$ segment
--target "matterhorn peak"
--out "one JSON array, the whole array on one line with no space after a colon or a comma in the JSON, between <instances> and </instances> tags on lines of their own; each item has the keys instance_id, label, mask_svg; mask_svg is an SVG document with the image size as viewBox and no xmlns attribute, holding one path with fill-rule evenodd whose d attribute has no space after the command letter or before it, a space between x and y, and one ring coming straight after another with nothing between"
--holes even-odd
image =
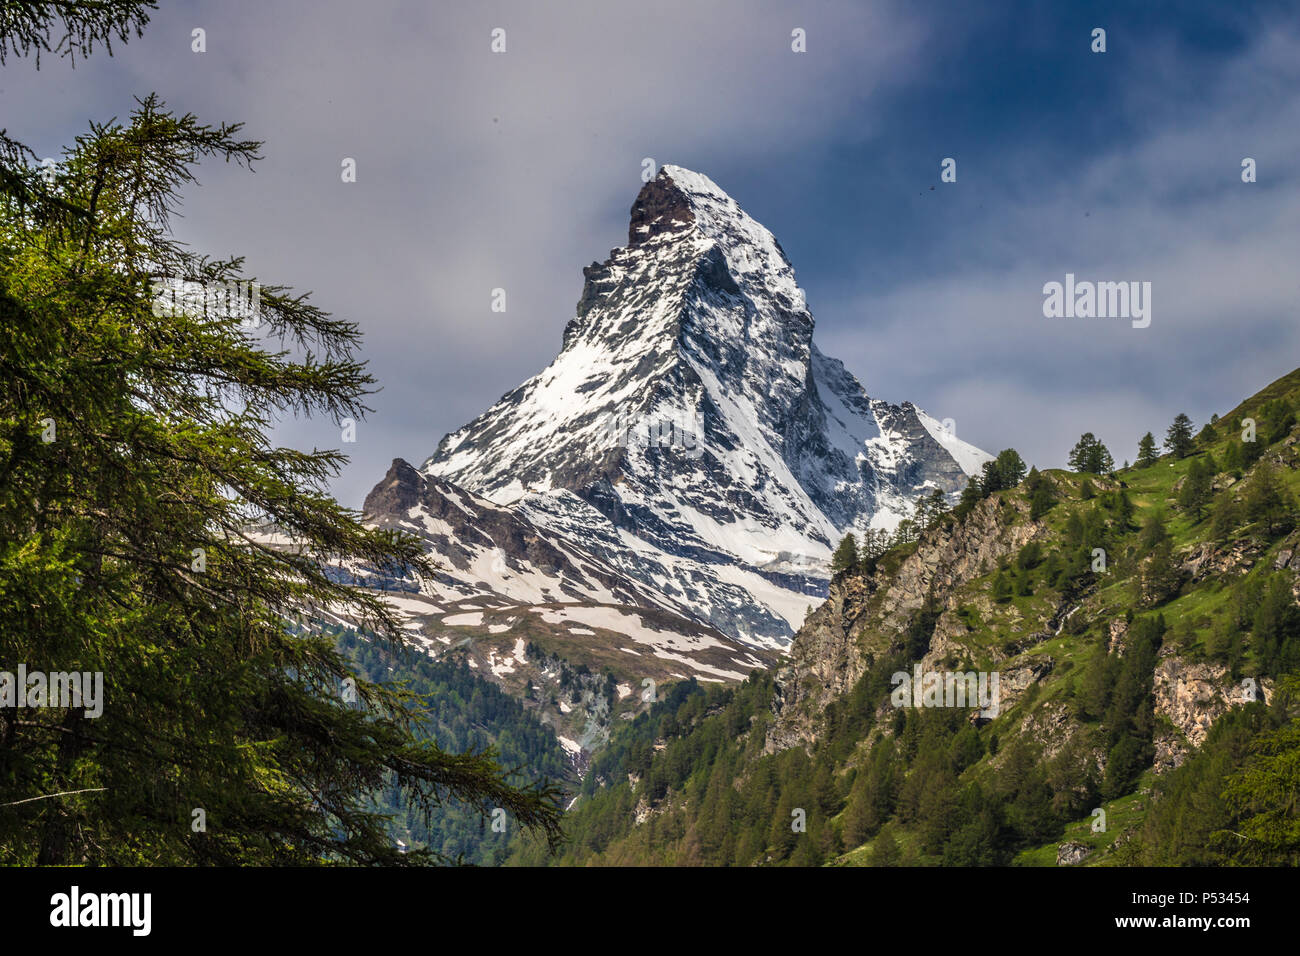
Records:
<instances>
[{"instance_id":1,"label":"matterhorn peak","mask_svg":"<svg viewBox=\"0 0 1300 956\"><path fill-rule=\"evenodd\" d=\"M663 165L656 176L644 185L632 207L629 228L629 248L641 245L657 237L694 238L714 243L724 256L731 276L739 286L756 294L776 296L789 311L806 312L806 298L795 281L793 268L773 234L745 212L733 198L707 176L675 165Z\"/></svg>"},{"instance_id":2,"label":"matterhorn peak","mask_svg":"<svg viewBox=\"0 0 1300 956\"><path fill-rule=\"evenodd\" d=\"M830 552L845 531L892 527L912 513L915 499L936 489L955 496L990 455L958 440L940 422L910 404L896 405L870 397L840 362L822 355L812 342L813 322L791 265L774 236L707 176L668 164L641 188L631 209L628 245L584 269L585 286L555 361L472 422L446 437L419 471L518 512L530 525L577 545L595 560L660 598L664 605L751 644L782 645L798 627L808 606L826 591Z\"/></svg>"}]
</instances>

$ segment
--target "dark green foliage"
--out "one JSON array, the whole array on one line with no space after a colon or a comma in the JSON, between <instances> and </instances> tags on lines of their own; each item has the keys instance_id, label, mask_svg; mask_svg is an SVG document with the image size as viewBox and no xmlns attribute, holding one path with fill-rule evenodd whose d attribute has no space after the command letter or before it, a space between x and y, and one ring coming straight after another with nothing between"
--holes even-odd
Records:
<instances>
[{"instance_id":1,"label":"dark green foliage","mask_svg":"<svg viewBox=\"0 0 1300 956\"><path fill-rule=\"evenodd\" d=\"M1026 464L1015 449L1005 449L998 454L994 461L986 463L982 468L981 486L982 494L986 497L994 492L1017 487L1026 475Z\"/></svg>"},{"instance_id":2,"label":"dark green foliage","mask_svg":"<svg viewBox=\"0 0 1300 956\"><path fill-rule=\"evenodd\" d=\"M1223 866L1232 859L1214 835L1231 821L1231 813L1223 795L1231 774L1244 764L1254 736L1266 725L1260 707L1233 709L1215 722L1203 747L1189 755L1181 766L1157 779L1153 796L1153 805L1142 826L1139 861L1146 865Z\"/></svg>"},{"instance_id":3,"label":"dark green foliage","mask_svg":"<svg viewBox=\"0 0 1300 956\"><path fill-rule=\"evenodd\" d=\"M418 737L419 705L410 695L357 676L329 635L285 623L327 607L397 648L408 640L395 610L377 595L354 589L320 559L371 568L393 578L433 571L417 541L366 527L322 490L347 459L335 450L303 452L273 445L272 427L287 414L314 414L334 423L363 418L374 383L359 359L360 332L283 287L260 283L260 306L243 310L226 296L208 305L167 303L158 294L172 280L206 292L250 289L241 259L202 258L172 236L168 223L203 159L248 166L258 158L259 143L239 138L239 125L208 126L148 96L124 123L95 124L66 149L52 183L20 163L30 152L0 138L0 542L0 659L43 671L102 672L105 710L97 719L78 707L0 712L0 835L0 860L13 864L106 865L417 863L429 857L399 854L371 797L380 786L399 789L413 812L433 814L448 797L505 810L554 841L560 836L555 790L513 785L489 755L449 753ZM80 53L143 28L148 3L71 2L0 5L0 51L57 50ZM270 521L303 548L278 550L249 539L249 524ZM206 829L190 826L195 808L206 812Z\"/></svg>"},{"instance_id":4,"label":"dark green foliage","mask_svg":"<svg viewBox=\"0 0 1300 956\"><path fill-rule=\"evenodd\" d=\"M1039 566L1043 560L1043 545L1037 541L1031 541L1021 550L1016 559L1016 564L1019 569L1026 571L1031 570Z\"/></svg>"},{"instance_id":5,"label":"dark green foliage","mask_svg":"<svg viewBox=\"0 0 1300 956\"><path fill-rule=\"evenodd\" d=\"M1211 518L1210 533L1213 540L1221 544L1228 542L1246 518L1243 506L1239 503L1233 490L1229 488L1215 497L1211 510Z\"/></svg>"},{"instance_id":6,"label":"dark green foliage","mask_svg":"<svg viewBox=\"0 0 1300 956\"><path fill-rule=\"evenodd\" d=\"M1300 816L1297 812L1295 795L1300 792L1300 762L1295 758L1300 751L1300 678L1293 674L1280 683L1269 717L1274 725L1250 740L1250 755L1228 779L1222 796L1228 807L1228 825L1214 834L1216 843L1233 862L1244 865L1300 866Z\"/></svg>"},{"instance_id":7,"label":"dark green foliage","mask_svg":"<svg viewBox=\"0 0 1300 956\"><path fill-rule=\"evenodd\" d=\"M1178 505L1195 520L1199 521L1203 517L1212 493L1211 485L1215 474L1214 459L1210 457L1205 459L1193 458L1178 494Z\"/></svg>"},{"instance_id":8,"label":"dark green foliage","mask_svg":"<svg viewBox=\"0 0 1300 956\"><path fill-rule=\"evenodd\" d=\"M937 525L948 511L946 494L940 489L936 488L928 494L917 498L913 519L918 528L922 531L929 530Z\"/></svg>"},{"instance_id":9,"label":"dark green foliage","mask_svg":"<svg viewBox=\"0 0 1300 956\"><path fill-rule=\"evenodd\" d=\"M1112 471L1114 467L1114 462L1109 450L1090 432L1082 435L1071 451L1069 458L1069 467L1076 472L1092 474L1103 474Z\"/></svg>"},{"instance_id":10,"label":"dark green foliage","mask_svg":"<svg viewBox=\"0 0 1300 956\"><path fill-rule=\"evenodd\" d=\"M337 638L342 649L358 668L359 675L379 685L402 686L417 699L421 715L416 734L450 753L491 753L504 767L513 768L506 780L518 786L528 786L539 780L562 781L570 771L568 759L552 730L539 724L519 702L463 664L431 659L418 652L395 652L384 644L360 638L354 631L345 631ZM428 847L442 858L490 866L506 859L513 822L502 834L491 829L479 808L452 797L444 801L426 820L391 783L375 793L377 808L394 819L388 830L414 848Z\"/></svg>"},{"instance_id":11,"label":"dark green foliage","mask_svg":"<svg viewBox=\"0 0 1300 956\"><path fill-rule=\"evenodd\" d=\"M1275 444L1289 435L1296 422L1296 411L1281 399L1276 399L1266 404L1261 413L1260 432L1259 436L1264 446Z\"/></svg>"},{"instance_id":12,"label":"dark green foliage","mask_svg":"<svg viewBox=\"0 0 1300 956\"><path fill-rule=\"evenodd\" d=\"M979 479L972 477L964 488L957 505L954 509L954 515L959 519L963 519L982 501L982 496Z\"/></svg>"},{"instance_id":13,"label":"dark green foliage","mask_svg":"<svg viewBox=\"0 0 1300 956\"><path fill-rule=\"evenodd\" d=\"M41 52L52 52L75 62L78 56L84 58L93 53L98 45L111 55L113 38L124 44L133 36L141 37L149 19L149 11L157 8L156 0L4 0L0 5L0 65L11 54L22 56L33 55L39 69Z\"/></svg>"},{"instance_id":14,"label":"dark green foliage","mask_svg":"<svg viewBox=\"0 0 1300 956\"><path fill-rule=\"evenodd\" d=\"M1142 438L1139 443L1137 458L1134 463L1135 468L1144 468L1155 464L1159 457L1154 437L1151 432L1147 432Z\"/></svg>"},{"instance_id":15,"label":"dark green foliage","mask_svg":"<svg viewBox=\"0 0 1300 956\"><path fill-rule=\"evenodd\" d=\"M1167 451L1177 459L1185 458L1194 449L1193 427L1190 418L1180 412L1168 429L1164 445Z\"/></svg>"},{"instance_id":16,"label":"dark green foliage","mask_svg":"<svg viewBox=\"0 0 1300 956\"><path fill-rule=\"evenodd\" d=\"M930 598L913 616L904 636L904 653L909 660L919 660L928 650L941 610L941 608Z\"/></svg>"},{"instance_id":17,"label":"dark green foliage","mask_svg":"<svg viewBox=\"0 0 1300 956\"><path fill-rule=\"evenodd\" d=\"M1295 512L1294 503L1283 487L1272 465L1263 463L1256 467L1248 480L1244 496L1244 513L1247 520L1257 523L1268 536L1283 534L1295 526Z\"/></svg>"},{"instance_id":18,"label":"dark green foliage","mask_svg":"<svg viewBox=\"0 0 1300 956\"><path fill-rule=\"evenodd\" d=\"M970 478L953 513L958 519L964 519L979 502L999 491L1017 488L1026 477L1026 466L1020 455L1013 449L1004 449L995 459L984 464L980 476Z\"/></svg>"},{"instance_id":19,"label":"dark green foliage","mask_svg":"<svg viewBox=\"0 0 1300 956\"><path fill-rule=\"evenodd\" d=\"M879 560L889 549L890 545L889 534L881 529L869 528L863 533L859 554L858 573L868 575L875 572Z\"/></svg>"},{"instance_id":20,"label":"dark green foliage","mask_svg":"<svg viewBox=\"0 0 1300 956\"><path fill-rule=\"evenodd\" d=\"M1025 480L1025 490L1030 500L1030 520L1037 520L1043 517L1053 506L1055 498L1050 481L1035 468L1031 468Z\"/></svg>"},{"instance_id":21,"label":"dark green foliage","mask_svg":"<svg viewBox=\"0 0 1300 956\"><path fill-rule=\"evenodd\" d=\"M1151 693L1156 657L1166 629L1163 616L1135 618L1128 630L1125 653L1111 669L1115 684L1108 698L1102 723L1108 750L1106 774L1102 788L1103 796L1112 799L1129 791L1142 771L1149 766L1154 755L1153 737L1155 725Z\"/></svg>"},{"instance_id":22,"label":"dark green foliage","mask_svg":"<svg viewBox=\"0 0 1300 956\"><path fill-rule=\"evenodd\" d=\"M1251 647L1262 674L1279 674L1300 668L1300 607L1296 603L1291 587L1292 576L1284 574L1273 574L1268 577L1260 592L1251 621Z\"/></svg>"},{"instance_id":23,"label":"dark green foliage","mask_svg":"<svg viewBox=\"0 0 1300 956\"><path fill-rule=\"evenodd\" d=\"M842 574L857 568L858 564L858 556L856 540L852 533L847 533L837 547L832 557L831 567L834 574Z\"/></svg>"}]
</instances>

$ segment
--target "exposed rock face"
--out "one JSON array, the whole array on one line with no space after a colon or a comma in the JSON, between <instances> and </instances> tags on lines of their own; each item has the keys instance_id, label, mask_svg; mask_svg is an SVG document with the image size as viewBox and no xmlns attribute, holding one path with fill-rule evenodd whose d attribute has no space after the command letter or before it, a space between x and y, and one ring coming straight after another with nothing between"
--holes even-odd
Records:
<instances>
[{"instance_id":1,"label":"exposed rock face","mask_svg":"<svg viewBox=\"0 0 1300 956\"><path fill-rule=\"evenodd\" d=\"M942 611L928 650L921 662L922 671L942 671L946 655L961 652L960 638L967 631L956 619L950 596L965 583L988 572L999 560L1049 532L1044 524L1028 521L1028 505L1022 502L1005 504L993 497L978 504L962 525L942 525L926 533L888 582L849 576L833 580L828 601L815 611L795 637L786 663L778 673L775 703L778 718L770 729L765 747L771 752L814 740L819 715L832 700L848 691L879 656L887 652L931 593L939 600ZM1001 707L1005 709L1052 669L1050 658L1010 670L1000 676Z\"/></svg>"},{"instance_id":2,"label":"exposed rock face","mask_svg":"<svg viewBox=\"0 0 1300 956\"><path fill-rule=\"evenodd\" d=\"M684 617L656 590L629 579L580 546L531 521L527 514L490 502L442 480L422 474L399 458L365 500L363 518L367 525L404 532L423 539L434 556L436 570L430 578L395 577L365 566L346 569L352 581L383 593L404 617L411 639L434 657L453 656L542 712L561 731L561 741L575 754L600 742L587 726L592 720L607 734L609 713L599 709L608 687L589 688L577 697L546 704L563 674L566 696L580 683L573 673L615 673L621 702L646 681L662 683L693 677L703 681L739 682L755 669L767 669L776 659L759 649L743 645L696 619ZM545 664L525 653L530 642L547 648L555 659Z\"/></svg>"},{"instance_id":3,"label":"exposed rock face","mask_svg":"<svg viewBox=\"0 0 1300 956\"><path fill-rule=\"evenodd\" d=\"M1091 849L1082 843L1074 842L1068 842L1058 846L1057 855L1057 866L1069 866L1081 864L1091 853Z\"/></svg>"},{"instance_id":4,"label":"exposed rock face","mask_svg":"<svg viewBox=\"0 0 1300 956\"><path fill-rule=\"evenodd\" d=\"M794 640L788 659L777 675L775 697L779 720L769 733L766 747L770 751L784 749L812 738L816 714L820 712L819 704L825 704L847 692L863 674L871 659L869 647L878 653L887 647L887 642L865 640L856 626L872 591L869 584L858 578L840 578L832 583L828 599L809 618Z\"/></svg>"},{"instance_id":5,"label":"exposed rock face","mask_svg":"<svg viewBox=\"0 0 1300 956\"><path fill-rule=\"evenodd\" d=\"M1026 715L1019 732L1042 748L1043 759L1051 759L1065 749L1078 730L1079 725L1066 704L1059 701L1050 701ZM1104 770L1104 752L1093 755L1092 762L1094 766Z\"/></svg>"},{"instance_id":6,"label":"exposed rock face","mask_svg":"<svg viewBox=\"0 0 1300 956\"><path fill-rule=\"evenodd\" d=\"M1235 541L1230 547L1219 547L1209 542L1201 543L1181 558L1180 573L1190 576L1192 583L1198 583L1210 577L1241 574L1252 568L1260 553L1260 545L1252 540Z\"/></svg>"},{"instance_id":7,"label":"exposed rock face","mask_svg":"<svg viewBox=\"0 0 1300 956\"><path fill-rule=\"evenodd\" d=\"M1254 699L1270 701L1273 683L1267 679L1257 688L1251 683L1231 684L1226 666L1210 662L1188 663L1174 655L1164 655L1154 670L1153 689L1156 715L1167 718L1176 730L1157 733L1154 770L1163 772L1180 766L1190 749L1199 747L1204 741L1214 721L1232 706L1239 706Z\"/></svg>"},{"instance_id":8,"label":"exposed rock face","mask_svg":"<svg viewBox=\"0 0 1300 956\"><path fill-rule=\"evenodd\" d=\"M1108 627L1108 634L1107 653L1122 657L1127 647L1127 638L1129 626L1127 620L1120 618L1111 621Z\"/></svg>"},{"instance_id":9,"label":"exposed rock face","mask_svg":"<svg viewBox=\"0 0 1300 956\"><path fill-rule=\"evenodd\" d=\"M962 526L943 525L927 535L921 546L905 560L881 604L882 617L887 621L901 625L909 615L921 607L931 590L942 595L993 569L1001 558L1016 553L1029 541L1047 537L1046 526L1028 520L1029 506L1023 502L989 498L980 503L970 514Z\"/></svg>"},{"instance_id":10,"label":"exposed rock face","mask_svg":"<svg viewBox=\"0 0 1300 956\"><path fill-rule=\"evenodd\" d=\"M386 476L371 491L363 504L363 519L372 526L403 531L424 538L441 569L431 582L425 582L427 591L446 601L485 593L535 601L596 601L659 608L668 605L651 590L632 582L562 538L542 530L517 512L464 491L451 483L426 476L400 458L394 460Z\"/></svg>"}]
</instances>

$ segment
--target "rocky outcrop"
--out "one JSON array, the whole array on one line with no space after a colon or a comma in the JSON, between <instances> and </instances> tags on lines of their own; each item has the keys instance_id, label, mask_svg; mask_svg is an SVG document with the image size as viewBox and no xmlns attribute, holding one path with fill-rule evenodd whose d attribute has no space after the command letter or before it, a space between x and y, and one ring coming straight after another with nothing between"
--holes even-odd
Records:
<instances>
[{"instance_id":1,"label":"rocky outcrop","mask_svg":"<svg viewBox=\"0 0 1300 956\"><path fill-rule=\"evenodd\" d=\"M1071 841L1058 846L1057 853L1057 866L1069 866L1081 864L1092 852L1091 848L1081 843Z\"/></svg>"},{"instance_id":2,"label":"rocky outcrop","mask_svg":"<svg viewBox=\"0 0 1300 956\"><path fill-rule=\"evenodd\" d=\"M1060 701L1050 701L1026 715L1020 726L1020 734L1040 748L1043 759L1051 759L1063 751L1078 731L1079 725L1067 704ZM1104 767L1104 753L1096 753L1090 759L1095 767Z\"/></svg>"},{"instance_id":3,"label":"rocky outcrop","mask_svg":"<svg viewBox=\"0 0 1300 956\"><path fill-rule=\"evenodd\" d=\"M980 503L963 522L945 522L924 534L917 547L891 575L845 576L833 580L828 600L811 615L794 639L787 662L777 674L774 702L777 718L767 735L766 748L772 752L815 740L819 715L831 701L848 691L879 656L887 652L932 593L943 611L922 664L922 670L941 670L944 659L965 650L961 640L967 629L957 621L952 595L962 586L992 569L1000 560L1048 533L1045 525L1028 520L1028 503L1013 499L989 498ZM1051 669L1051 660L1021 666L1000 677L1003 709Z\"/></svg>"},{"instance_id":4,"label":"rocky outcrop","mask_svg":"<svg viewBox=\"0 0 1300 956\"><path fill-rule=\"evenodd\" d=\"M816 714L824 704L846 693L864 673L873 658L856 625L863 615L875 585L874 581L848 575L832 582L828 599L811 614L796 636L785 664L778 672L773 703L780 718L768 733L767 749L775 751L812 739ZM875 641L873 649L878 652L886 647Z\"/></svg>"},{"instance_id":5,"label":"rocky outcrop","mask_svg":"<svg viewBox=\"0 0 1300 956\"><path fill-rule=\"evenodd\" d=\"M1041 523L1029 521L1029 504L1018 499L990 498L980 503L963 522L944 523L926 534L915 552L906 558L891 581L880 607L882 623L898 625L919 608L931 592L941 596L950 593L971 580L992 570L1002 558L1016 553L1030 541L1047 537L1047 527Z\"/></svg>"},{"instance_id":6,"label":"rocky outcrop","mask_svg":"<svg viewBox=\"0 0 1300 956\"><path fill-rule=\"evenodd\" d=\"M1210 542L1201 543L1181 558L1180 569L1181 573L1190 577L1192 583L1198 583L1208 578L1242 574L1250 569L1258 558L1261 551L1260 543L1248 539L1236 542L1226 547L1219 547Z\"/></svg>"},{"instance_id":7,"label":"rocky outcrop","mask_svg":"<svg viewBox=\"0 0 1300 956\"><path fill-rule=\"evenodd\" d=\"M1111 621L1108 627L1107 653L1122 657L1127 647L1127 638L1129 626L1127 620L1122 617Z\"/></svg>"},{"instance_id":8,"label":"rocky outcrop","mask_svg":"<svg viewBox=\"0 0 1300 956\"><path fill-rule=\"evenodd\" d=\"M1154 743L1156 748L1154 768L1159 773L1180 766L1190 750L1202 744L1215 720L1230 708L1258 699L1268 702L1272 694L1272 681L1265 679L1260 687L1253 681L1233 683L1225 666L1211 662L1190 663L1173 654L1167 654L1157 663L1153 679L1154 713L1170 724L1157 732Z\"/></svg>"}]
</instances>

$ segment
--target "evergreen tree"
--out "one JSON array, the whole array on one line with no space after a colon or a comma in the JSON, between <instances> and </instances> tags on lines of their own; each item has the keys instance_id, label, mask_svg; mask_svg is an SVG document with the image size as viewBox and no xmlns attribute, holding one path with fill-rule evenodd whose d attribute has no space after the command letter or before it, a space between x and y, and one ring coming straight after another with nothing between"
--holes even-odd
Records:
<instances>
[{"instance_id":1,"label":"evergreen tree","mask_svg":"<svg viewBox=\"0 0 1300 956\"><path fill-rule=\"evenodd\" d=\"M1181 412L1174 420L1167 432L1164 447L1177 459L1185 458L1192 450L1194 446L1193 429L1191 419Z\"/></svg>"},{"instance_id":2,"label":"evergreen tree","mask_svg":"<svg viewBox=\"0 0 1300 956\"><path fill-rule=\"evenodd\" d=\"M1015 488L1021 483L1026 474L1026 464L1015 449L1009 448L1000 452L993 463L993 471L996 476L996 490Z\"/></svg>"},{"instance_id":3,"label":"evergreen tree","mask_svg":"<svg viewBox=\"0 0 1300 956\"><path fill-rule=\"evenodd\" d=\"M831 565L833 574L842 574L856 569L858 565L857 545L854 535L850 532L843 538L833 554Z\"/></svg>"},{"instance_id":4,"label":"evergreen tree","mask_svg":"<svg viewBox=\"0 0 1300 956\"><path fill-rule=\"evenodd\" d=\"M1234 440L1229 442L1223 454L1222 468L1235 476L1239 478L1245 463L1242 446L1239 441Z\"/></svg>"},{"instance_id":5,"label":"evergreen tree","mask_svg":"<svg viewBox=\"0 0 1300 956\"><path fill-rule=\"evenodd\" d=\"M1125 534L1130 530L1135 510L1134 506L1126 490L1121 489L1118 496L1116 508L1116 523L1117 529L1121 534Z\"/></svg>"},{"instance_id":6,"label":"evergreen tree","mask_svg":"<svg viewBox=\"0 0 1300 956\"><path fill-rule=\"evenodd\" d=\"M260 302L228 294L252 289L239 259L213 260L192 253L171 235L168 222L199 161L210 157L247 165L257 159L259 144L239 137L239 126L210 126L169 112L151 95L122 123L95 125L66 150L52 184L21 162L32 155L7 137L0 142L0 353L6 383L0 402L0 661L23 661L31 671L85 671L104 675L102 715L82 706L0 711L0 792L22 802L0 808L0 856L12 863L63 865L358 863L414 864L430 855L397 853L373 799L380 787L394 788L425 816L450 797L479 808L500 807L555 840L559 837L558 791L548 785L515 786L488 753L453 754L417 737L422 705L408 693L364 680L315 620L319 611L347 617L394 647L406 643L402 622L386 602L337 580L324 562L361 565L395 576L432 572L416 541L366 527L320 489L346 460L339 452L278 449L269 438L274 419L290 411L359 420L373 381L356 359L359 332L282 287L260 284ZM142 30L150 3L72 1L0 5L0 55L52 49L74 54ZM272 523L302 545L288 551L265 547L249 533L250 523ZM179 288L201 295L169 303L162 293ZM191 828L194 807L205 810L207 829ZM260 344L264 333L281 344L269 351Z\"/></svg>"},{"instance_id":7,"label":"evergreen tree","mask_svg":"<svg viewBox=\"0 0 1300 956\"><path fill-rule=\"evenodd\" d=\"M1071 451L1069 459L1070 468L1077 472L1092 474L1102 474L1112 471L1114 467L1113 458L1104 445L1091 433L1084 433Z\"/></svg>"},{"instance_id":8,"label":"evergreen tree","mask_svg":"<svg viewBox=\"0 0 1300 956\"><path fill-rule=\"evenodd\" d=\"M975 477L971 477L961 495L958 504L954 509L954 515L959 519L964 519L979 503L983 496L979 480Z\"/></svg>"},{"instance_id":9,"label":"evergreen tree","mask_svg":"<svg viewBox=\"0 0 1300 956\"><path fill-rule=\"evenodd\" d=\"M1025 480L1026 490L1029 496L1031 509L1030 514L1031 520L1038 520L1050 510L1054 503L1054 496L1050 481L1034 468L1031 468Z\"/></svg>"},{"instance_id":10,"label":"evergreen tree","mask_svg":"<svg viewBox=\"0 0 1300 956\"><path fill-rule=\"evenodd\" d=\"M859 551L859 559L858 570L860 574L867 575L874 573L879 559L889 548L889 534L881 529L869 528L863 534L862 542Z\"/></svg>"},{"instance_id":11,"label":"evergreen tree","mask_svg":"<svg viewBox=\"0 0 1300 956\"><path fill-rule=\"evenodd\" d=\"M1295 759L1300 750L1300 710L1295 706L1300 697L1300 678L1292 675L1281 682L1278 691L1279 711L1286 716L1283 724L1260 735L1253 741L1251 758L1230 779L1223 795L1237 825L1215 835L1235 862L1245 865L1278 865L1294 867L1300 864L1300 829L1296 821L1295 793L1300 793L1300 762Z\"/></svg>"},{"instance_id":12,"label":"evergreen tree","mask_svg":"<svg viewBox=\"0 0 1300 956\"><path fill-rule=\"evenodd\" d=\"M1261 525L1269 536L1287 531L1294 526L1294 511L1292 503L1283 488L1273 467L1265 463L1256 467L1252 473L1245 492L1244 507L1246 518Z\"/></svg>"},{"instance_id":13,"label":"evergreen tree","mask_svg":"<svg viewBox=\"0 0 1300 956\"><path fill-rule=\"evenodd\" d=\"M125 44L132 36L141 37L149 19L149 11L157 7L157 0L39 0L35 2L4 1L0 6L0 66L5 63L7 55L33 55L39 69L41 52L54 52L75 62L78 56L85 58L95 51L97 44L110 54L112 40Z\"/></svg>"},{"instance_id":14,"label":"evergreen tree","mask_svg":"<svg viewBox=\"0 0 1300 956\"><path fill-rule=\"evenodd\" d=\"M936 526L948 510L945 492L935 487L929 493L918 498L914 508L914 520L919 529L928 530Z\"/></svg>"},{"instance_id":15,"label":"evergreen tree","mask_svg":"<svg viewBox=\"0 0 1300 956\"><path fill-rule=\"evenodd\" d=\"M869 862L872 867L890 867L899 866L902 862L902 851L891 827L885 827L873 842Z\"/></svg>"},{"instance_id":16,"label":"evergreen tree","mask_svg":"<svg viewBox=\"0 0 1300 956\"><path fill-rule=\"evenodd\" d=\"M979 483L982 497L987 497L1004 488L1001 474L995 461L986 461L982 467Z\"/></svg>"},{"instance_id":17,"label":"evergreen tree","mask_svg":"<svg viewBox=\"0 0 1300 956\"><path fill-rule=\"evenodd\" d=\"M1231 490L1225 490L1215 498L1211 511L1211 536L1214 541L1221 544L1227 542L1232 534L1240 525L1243 519L1243 511Z\"/></svg>"},{"instance_id":18,"label":"evergreen tree","mask_svg":"<svg viewBox=\"0 0 1300 956\"><path fill-rule=\"evenodd\" d=\"M1295 410L1288 406L1286 402L1279 398L1267 403L1261 413L1263 438L1262 445L1270 445L1280 441L1288 435L1294 426L1296 421Z\"/></svg>"},{"instance_id":19,"label":"evergreen tree","mask_svg":"<svg viewBox=\"0 0 1300 956\"><path fill-rule=\"evenodd\" d=\"M1149 430L1141 439L1139 443L1137 456L1133 467L1142 468L1155 464L1159 457L1154 437Z\"/></svg>"},{"instance_id":20,"label":"evergreen tree","mask_svg":"<svg viewBox=\"0 0 1300 956\"><path fill-rule=\"evenodd\" d=\"M1212 463L1193 458L1178 494L1178 502L1181 508L1197 522L1202 518L1212 493L1211 487L1214 475Z\"/></svg>"},{"instance_id":21,"label":"evergreen tree","mask_svg":"<svg viewBox=\"0 0 1300 956\"><path fill-rule=\"evenodd\" d=\"M903 546L915 542L919 536L919 530L915 522L909 518L903 518L895 529L892 541L891 546Z\"/></svg>"},{"instance_id":22,"label":"evergreen tree","mask_svg":"<svg viewBox=\"0 0 1300 956\"><path fill-rule=\"evenodd\" d=\"M1262 672L1274 674L1300 667L1300 610L1293 597L1289 581L1283 575L1277 574L1271 577L1263 590L1252 620L1252 647Z\"/></svg>"}]
</instances>

